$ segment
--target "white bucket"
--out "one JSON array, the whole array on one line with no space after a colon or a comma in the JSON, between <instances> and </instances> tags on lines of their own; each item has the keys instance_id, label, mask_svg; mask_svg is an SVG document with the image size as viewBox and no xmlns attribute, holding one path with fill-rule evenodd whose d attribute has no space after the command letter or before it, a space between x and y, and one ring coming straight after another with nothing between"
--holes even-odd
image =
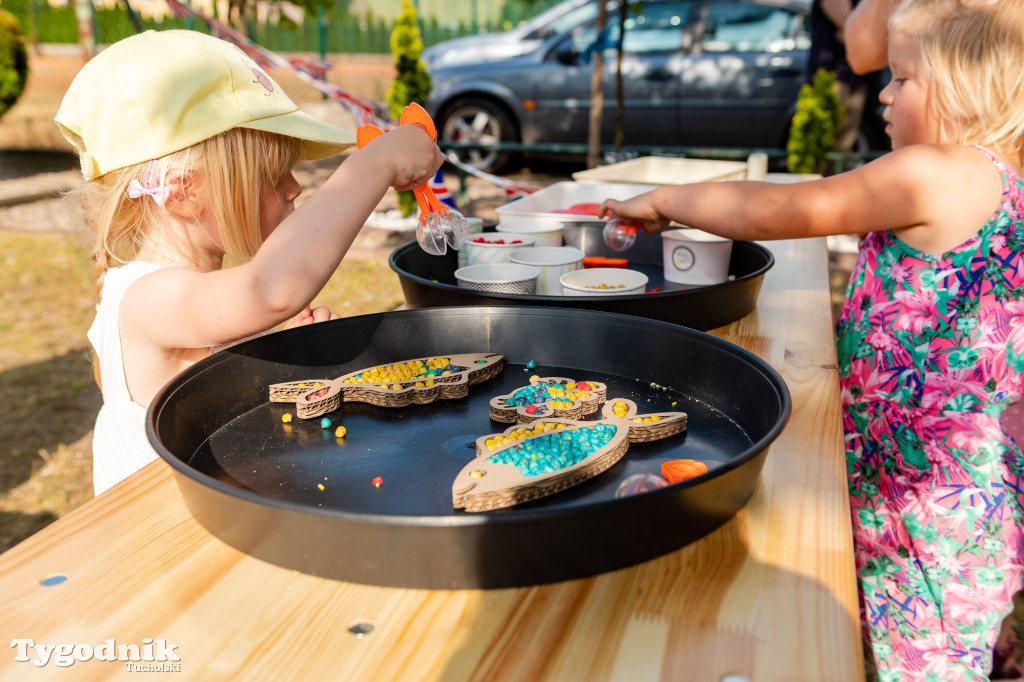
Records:
<instances>
[{"instance_id":1,"label":"white bucket","mask_svg":"<svg viewBox=\"0 0 1024 682\"><path fill-rule=\"evenodd\" d=\"M664 279L668 282L692 285L708 285L721 283L727 281L733 241L702 231L688 228L662 231L663 249Z\"/></svg>"},{"instance_id":2,"label":"white bucket","mask_svg":"<svg viewBox=\"0 0 1024 682\"><path fill-rule=\"evenodd\" d=\"M508 258L510 262L536 267L540 272L536 293L542 295L551 295L558 296L562 295L561 275L571 271L582 269L582 262L585 255L581 250L571 246L535 246L531 248L520 249L509 254Z\"/></svg>"}]
</instances>

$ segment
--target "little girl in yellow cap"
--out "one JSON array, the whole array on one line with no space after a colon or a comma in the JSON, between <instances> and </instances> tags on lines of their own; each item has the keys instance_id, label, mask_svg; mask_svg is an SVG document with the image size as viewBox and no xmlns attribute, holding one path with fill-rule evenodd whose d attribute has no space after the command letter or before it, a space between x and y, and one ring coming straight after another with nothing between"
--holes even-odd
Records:
<instances>
[{"instance_id":1,"label":"little girl in yellow cap","mask_svg":"<svg viewBox=\"0 0 1024 682\"><path fill-rule=\"evenodd\" d=\"M444 159L428 135L416 126L401 126L351 154L315 194L294 207L301 189L291 171L297 161L327 157L353 145L354 135L303 113L250 57L230 43L194 31L145 32L111 45L84 66L71 85L54 120L78 153L87 182L73 194L96 237L94 252L101 298L88 336L95 350L104 402L97 419L93 444L95 494L101 493L157 457L143 427L147 407L158 390L176 374L209 354L212 347L234 342L286 322L289 327L338 317L325 308L310 309L310 303L335 271L365 221L391 185L402 191L427 183Z\"/></svg>"}]
</instances>

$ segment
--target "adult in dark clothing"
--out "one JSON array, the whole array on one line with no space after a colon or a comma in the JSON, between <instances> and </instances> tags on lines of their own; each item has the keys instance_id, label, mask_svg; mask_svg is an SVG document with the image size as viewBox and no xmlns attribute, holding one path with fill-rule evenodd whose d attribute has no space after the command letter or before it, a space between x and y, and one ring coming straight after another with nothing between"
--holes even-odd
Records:
<instances>
[{"instance_id":1,"label":"adult in dark clothing","mask_svg":"<svg viewBox=\"0 0 1024 682\"><path fill-rule=\"evenodd\" d=\"M812 78L820 67L836 74L836 89L839 100L846 112L837 132L836 150L842 152L854 151L864 110L878 96L879 72L860 75L852 70L847 60L843 34L844 22L859 0L813 0L810 17L811 44L808 79Z\"/></svg>"}]
</instances>

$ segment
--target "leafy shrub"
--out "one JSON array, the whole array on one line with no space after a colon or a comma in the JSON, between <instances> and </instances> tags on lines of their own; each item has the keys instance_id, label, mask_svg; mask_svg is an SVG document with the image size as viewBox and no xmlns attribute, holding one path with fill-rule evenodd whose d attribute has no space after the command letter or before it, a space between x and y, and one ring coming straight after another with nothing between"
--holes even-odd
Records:
<instances>
[{"instance_id":1,"label":"leafy shrub","mask_svg":"<svg viewBox=\"0 0 1024 682\"><path fill-rule=\"evenodd\" d=\"M791 173L823 173L827 155L835 149L836 137L844 112L835 90L835 73L819 68L810 83L805 83L799 91L795 113L791 122L790 135L787 145L787 167Z\"/></svg>"},{"instance_id":2,"label":"leafy shrub","mask_svg":"<svg viewBox=\"0 0 1024 682\"><path fill-rule=\"evenodd\" d=\"M402 10L395 23L390 40L391 50L394 56L397 75L386 95L392 118L398 120L403 108L413 102L424 104L430 91L432 83L424 63L419 59L424 47L416 21L416 10L408 0L403 0ZM416 207L415 195L410 191L403 191L398 193L399 206L403 215L411 215Z\"/></svg>"},{"instance_id":3,"label":"leafy shrub","mask_svg":"<svg viewBox=\"0 0 1024 682\"><path fill-rule=\"evenodd\" d=\"M28 75L28 61L27 52L18 20L10 13L0 8L0 116L10 109L20 97L24 89Z\"/></svg>"}]
</instances>

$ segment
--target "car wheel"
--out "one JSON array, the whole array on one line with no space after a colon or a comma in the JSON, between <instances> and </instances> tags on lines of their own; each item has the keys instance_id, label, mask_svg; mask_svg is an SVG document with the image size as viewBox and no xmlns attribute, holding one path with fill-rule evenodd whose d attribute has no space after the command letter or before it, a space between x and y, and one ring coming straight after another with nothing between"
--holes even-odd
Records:
<instances>
[{"instance_id":1,"label":"car wheel","mask_svg":"<svg viewBox=\"0 0 1024 682\"><path fill-rule=\"evenodd\" d=\"M510 117L501 106L489 100L478 98L458 100L446 109L439 127L440 139L448 142L472 144L494 144L504 142L517 142L518 138L515 127ZM485 172L500 173L508 166L512 157L512 153L481 149L464 151L458 154L459 159Z\"/></svg>"}]
</instances>

